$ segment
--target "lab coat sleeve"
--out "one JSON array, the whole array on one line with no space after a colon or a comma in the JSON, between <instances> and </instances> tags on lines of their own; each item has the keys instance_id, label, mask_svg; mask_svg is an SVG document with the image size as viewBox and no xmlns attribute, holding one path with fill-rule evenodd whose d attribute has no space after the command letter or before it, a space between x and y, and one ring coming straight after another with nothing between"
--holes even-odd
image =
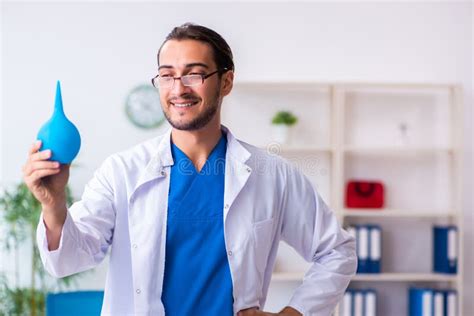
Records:
<instances>
[{"instance_id":1,"label":"lab coat sleeve","mask_svg":"<svg viewBox=\"0 0 474 316\"><path fill-rule=\"evenodd\" d=\"M61 234L59 248L49 252L46 234L46 230L42 213L37 229L37 242L41 259L46 270L54 277L65 277L94 267L102 261L112 240L115 218L113 181L112 177L113 173L111 158L108 158L96 172L85 188L81 200L73 204L68 210L66 220L63 226Z\"/></svg>"},{"instance_id":2,"label":"lab coat sleeve","mask_svg":"<svg viewBox=\"0 0 474 316\"><path fill-rule=\"evenodd\" d=\"M335 216L315 190L309 180L295 168L288 166L287 180L282 207L282 218L281 233L282 239L295 249L307 262L314 262L305 275L302 283L295 291L288 305L296 309L304 315L318 316L331 314L342 297L357 267L357 261L354 238L342 229Z\"/></svg>"}]
</instances>

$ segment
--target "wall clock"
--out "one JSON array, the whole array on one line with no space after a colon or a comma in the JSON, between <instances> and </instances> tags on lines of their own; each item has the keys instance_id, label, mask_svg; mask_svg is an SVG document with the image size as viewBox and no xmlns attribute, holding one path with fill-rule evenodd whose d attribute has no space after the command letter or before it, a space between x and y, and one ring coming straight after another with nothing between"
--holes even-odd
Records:
<instances>
[{"instance_id":1,"label":"wall clock","mask_svg":"<svg viewBox=\"0 0 474 316\"><path fill-rule=\"evenodd\" d=\"M165 118L160 103L159 93L156 88L148 85L140 85L130 91L126 99L125 106L125 111L128 119L136 126L140 128L147 129L155 128L161 125L165 120Z\"/></svg>"}]
</instances>

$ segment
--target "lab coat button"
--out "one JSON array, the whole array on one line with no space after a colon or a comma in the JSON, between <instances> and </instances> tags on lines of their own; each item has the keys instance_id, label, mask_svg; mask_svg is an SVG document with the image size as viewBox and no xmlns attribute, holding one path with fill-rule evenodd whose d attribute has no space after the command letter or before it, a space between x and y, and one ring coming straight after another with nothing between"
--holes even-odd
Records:
<instances>
[{"instance_id":1,"label":"lab coat button","mask_svg":"<svg viewBox=\"0 0 474 316\"><path fill-rule=\"evenodd\" d=\"M246 168L246 170L249 174L251 171L251 169L250 168Z\"/></svg>"},{"instance_id":2,"label":"lab coat button","mask_svg":"<svg viewBox=\"0 0 474 316\"><path fill-rule=\"evenodd\" d=\"M165 177L166 177L167 173L166 172L162 170L161 173L162 176Z\"/></svg>"},{"instance_id":3,"label":"lab coat button","mask_svg":"<svg viewBox=\"0 0 474 316\"><path fill-rule=\"evenodd\" d=\"M232 251L228 251L228 255L231 256L233 255Z\"/></svg>"},{"instance_id":4,"label":"lab coat button","mask_svg":"<svg viewBox=\"0 0 474 316\"><path fill-rule=\"evenodd\" d=\"M136 293L139 294L141 293L141 290L140 289L136 289Z\"/></svg>"},{"instance_id":5,"label":"lab coat button","mask_svg":"<svg viewBox=\"0 0 474 316\"><path fill-rule=\"evenodd\" d=\"M224 208L227 209L229 208L229 204L225 204Z\"/></svg>"},{"instance_id":6,"label":"lab coat button","mask_svg":"<svg viewBox=\"0 0 474 316\"><path fill-rule=\"evenodd\" d=\"M138 247L137 244L133 244L132 248L133 247L135 249L139 248Z\"/></svg>"}]
</instances>

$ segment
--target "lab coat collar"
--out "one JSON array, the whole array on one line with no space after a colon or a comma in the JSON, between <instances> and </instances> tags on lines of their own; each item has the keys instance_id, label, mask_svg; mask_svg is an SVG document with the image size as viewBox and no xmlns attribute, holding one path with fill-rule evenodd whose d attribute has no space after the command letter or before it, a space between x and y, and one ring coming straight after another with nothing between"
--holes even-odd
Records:
<instances>
[{"instance_id":1,"label":"lab coat collar","mask_svg":"<svg viewBox=\"0 0 474 316\"><path fill-rule=\"evenodd\" d=\"M174 162L171 151L171 134L172 128L169 128L163 136L162 136L155 153L150 160L142 173L136 186L134 192L142 185L155 179L164 177L167 175L166 168L172 166ZM221 126L222 131L226 134L227 140L227 147L226 158L231 158L226 160L230 163L234 163L234 160L238 165L245 166L245 162L250 158L251 154L235 137L226 126L222 125ZM246 179L240 179L245 183Z\"/></svg>"},{"instance_id":2,"label":"lab coat collar","mask_svg":"<svg viewBox=\"0 0 474 316\"><path fill-rule=\"evenodd\" d=\"M227 146L225 170L224 213L224 222L226 222L227 216L232 205L238 195L249 179L252 169L246 163L251 156L250 152L243 146L241 142L237 140L227 127L221 125L222 129L227 134Z\"/></svg>"},{"instance_id":3,"label":"lab coat collar","mask_svg":"<svg viewBox=\"0 0 474 316\"><path fill-rule=\"evenodd\" d=\"M158 146L154 161L153 160L149 163L158 163L160 167L165 167L172 166L174 163L172 156L171 149L171 134L172 128L169 128L161 139L161 140Z\"/></svg>"},{"instance_id":4,"label":"lab coat collar","mask_svg":"<svg viewBox=\"0 0 474 316\"><path fill-rule=\"evenodd\" d=\"M174 165L174 163L171 151L171 135L172 127L164 134L158 146L157 152L155 158L150 161L149 165L151 164L155 165L157 164L162 168ZM227 151L230 156L235 159L243 163L244 163L249 159L251 155L249 151L239 142L226 126L222 125L221 126L222 131L226 134L227 140ZM150 169L160 170L156 166Z\"/></svg>"},{"instance_id":5,"label":"lab coat collar","mask_svg":"<svg viewBox=\"0 0 474 316\"><path fill-rule=\"evenodd\" d=\"M133 198L133 197L140 188L143 185L147 183L156 179L165 177L166 175L165 167L168 167L174 164L172 157L171 150L171 128L162 136L157 136L158 145L156 149L152 149L154 153L144 169L139 171L140 173L138 180L132 192L129 197L129 203Z\"/></svg>"},{"instance_id":6,"label":"lab coat collar","mask_svg":"<svg viewBox=\"0 0 474 316\"><path fill-rule=\"evenodd\" d=\"M221 129L223 130L227 137L227 151L228 155L242 163L244 163L249 159L251 155L249 151L240 143L226 126L222 125L221 124Z\"/></svg>"}]
</instances>

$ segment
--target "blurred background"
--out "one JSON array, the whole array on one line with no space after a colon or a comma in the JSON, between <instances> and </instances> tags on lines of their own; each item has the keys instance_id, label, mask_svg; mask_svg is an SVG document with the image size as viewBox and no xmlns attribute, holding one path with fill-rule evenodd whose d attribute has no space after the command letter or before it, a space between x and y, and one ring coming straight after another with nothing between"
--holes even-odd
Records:
<instances>
[{"instance_id":1,"label":"blurred background","mask_svg":"<svg viewBox=\"0 0 474 316\"><path fill-rule=\"evenodd\" d=\"M236 91L223 103L223 119L242 139L260 146L277 143L277 153L294 160L312 157L303 167L325 199L338 214L345 227L359 228L374 223L382 228L382 274L357 278L351 286L355 291L375 290L378 315L404 315L409 307L409 288L426 288L457 291L465 315L473 315L473 251L472 144L473 4L469 1L369 1L249 2L245 1L189 2L77 1L5 1L1 2L0 167L0 189L14 192L21 180L21 168L40 127L52 114L56 81L61 80L65 113L81 131L82 147L71 172L70 185L73 198L77 200L94 171L107 156L162 133L168 128L167 121L149 128L139 127L141 114L161 116L133 98L154 99L133 89L150 85L150 79L157 74L156 52L172 28L185 22L193 22L210 27L222 35L234 50ZM7 249L5 240L13 224L3 217L0 232L0 273L9 289L32 287L32 250L28 237ZM399 212L394 216L373 216L363 209L357 217L344 204L346 185L353 178L383 180L387 207L380 212ZM266 307L273 312L284 306L301 279L306 263L292 259L292 252L283 245ZM457 228L458 273L439 274L433 269L434 225ZM71 288L51 286L51 291L103 290L108 258L97 269L77 277ZM271 121L279 111L289 111L299 119L292 129L291 140L281 138ZM366 157L364 151L367 147L380 149ZM413 240L420 241L415 251L409 249ZM417 266L420 257L426 258L421 267ZM412 216L399 215L414 209ZM401 146L403 158L398 157Z\"/></svg>"}]
</instances>

